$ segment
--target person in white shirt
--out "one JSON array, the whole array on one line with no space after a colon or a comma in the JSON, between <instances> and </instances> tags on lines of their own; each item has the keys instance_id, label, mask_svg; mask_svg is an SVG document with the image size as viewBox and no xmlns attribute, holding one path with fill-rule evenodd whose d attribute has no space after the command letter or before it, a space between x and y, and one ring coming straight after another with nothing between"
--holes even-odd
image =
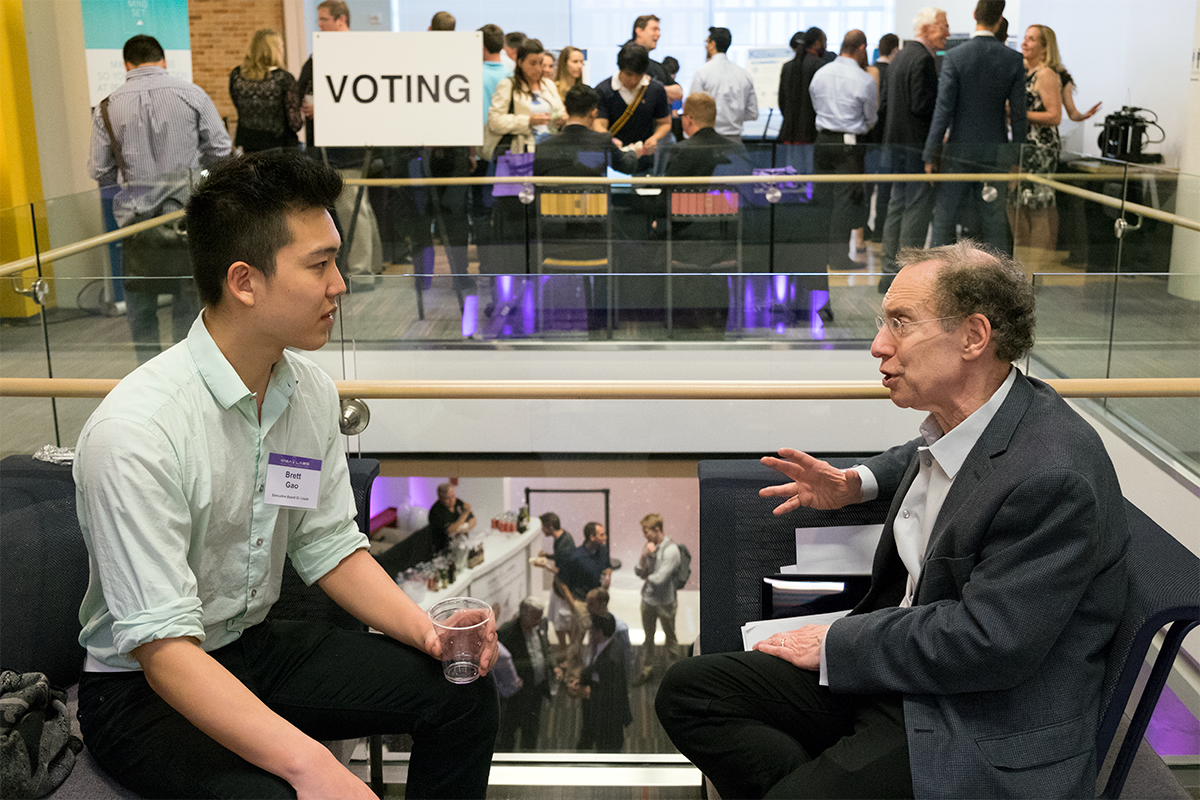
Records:
<instances>
[{"instance_id":1,"label":"person in white shirt","mask_svg":"<svg viewBox=\"0 0 1200 800\"><path fill-rule=\"evenodd\" d=\"M866 71L867 36L860 30L851 30L845 36L837 59L814 74L810 89L818 131L814 161L816 173L860 174L865 172L865 146L857 141L876 125L879 101L877 84ZM833 269L846 270L863 269L865 264L853 261L848 256L850 232L866 223L863 183L838 184L820 184L822 199L830 208L827 265Z\"/></svg>"},{"instance_id":2,"label":"person in white shirt","mask_svg":"<svg viewBox=\"0 0 1200 800\"><path fill-rule=\"evenodd\" d=\"M740 140L745 122L758 119L757 98L753 82L748 72L730 61L727 55L732 39L730 31L722 27L710 27L706 42L707 62L695 71L689 94L700 92L709 95L716 101L717 115L714 127L716 132L731 139Z\"/></svg>"}]
</instances>

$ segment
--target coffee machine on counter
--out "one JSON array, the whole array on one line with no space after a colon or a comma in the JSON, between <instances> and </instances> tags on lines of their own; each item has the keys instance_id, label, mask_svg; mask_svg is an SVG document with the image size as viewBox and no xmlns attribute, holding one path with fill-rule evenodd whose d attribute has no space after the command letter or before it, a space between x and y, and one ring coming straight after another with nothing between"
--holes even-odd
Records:
<instances>
[{"instance_id":1,"label":"coffee machine on counter","mask_svg":"<svg viewBox=\"0 0 1200 800\"><path fill-rule=\"evenodd\" d=\"M1162 163L1162 154L1152 154L1143 152L1144 147L1162 142L1166 135L1157 123L1157 114L1147 109L1125 106L1120 111L1109 114L1105 119L1098 142L1102 157L1136 163ZM1148 137L1148 130L1151 126L1159 131L1159 138L1151 141Z\"/></svg>"}]
</instances>

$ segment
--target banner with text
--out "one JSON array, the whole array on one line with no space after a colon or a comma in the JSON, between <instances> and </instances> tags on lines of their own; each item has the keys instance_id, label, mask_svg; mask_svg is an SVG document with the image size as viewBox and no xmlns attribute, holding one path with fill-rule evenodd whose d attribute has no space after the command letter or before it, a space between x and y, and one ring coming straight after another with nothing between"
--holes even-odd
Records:
<instances>
[{"instance_id":1,"label":"banner with text","mask_svg":"<svg viewBox=\"0 0 1200 800\"><path fill-rule=\"evenodd\" d=\"M320 146L463 146L482 144L482 45L480 32L314 32L313 52L315 145Z\"/></svg>"}]
</instances>

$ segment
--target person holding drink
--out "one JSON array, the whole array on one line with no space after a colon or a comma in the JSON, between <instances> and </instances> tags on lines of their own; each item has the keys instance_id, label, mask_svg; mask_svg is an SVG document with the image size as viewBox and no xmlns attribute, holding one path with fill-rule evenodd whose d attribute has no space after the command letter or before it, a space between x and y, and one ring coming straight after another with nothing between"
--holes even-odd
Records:
<instances>
[{"instance_id":1,"label":"person holding drink","mask_svg":"<svg viewBox=\"0 0 1200 800\"><path fill-rule=\"evenodd\" d=\"M204 307L184 342L156 357L124 379L97 408L80 435L74 469L80 524L90 556L91 580L80 611L87 657L79 687L79 719L88 751L104 770L133 792L145 797L374 798L374 794L319 741L408 732L414 740L406 784L408 797L485 797L499 718L494 681L450 684L440 663L460 651L446 646L429 618L373 559L355 521L355 504L338 424L338 394L328 374L291 349L316 350L326 343L345 285L335 261L341 240L328 211L343 188L339 172L296 151L251 154L217 162L189 200L187 222L196 284ZM379 635L318 622L266 619L280 592L286 556L301 575ZM474 673L484 677L498 656L495 627L489 611L470 633Z\"/></svg>"}]
</instances>

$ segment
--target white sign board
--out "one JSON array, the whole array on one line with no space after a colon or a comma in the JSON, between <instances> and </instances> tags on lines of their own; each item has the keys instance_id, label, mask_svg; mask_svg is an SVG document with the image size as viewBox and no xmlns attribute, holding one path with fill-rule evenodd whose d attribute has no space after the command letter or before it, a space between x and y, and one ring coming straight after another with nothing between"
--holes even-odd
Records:
<instances>
[{"instance_id":1,"label":"white sign board","mask_svg":"<svg viewBox=\"0 0 1200 800\"><path fill-rule=\"evenodd\" d=\"M747 64L746 68L752 79L756 91L757 101L760 109L779 108L778 93L782 65L793 58L795 54L791 48L753 48L748 51Z\"/></svg>"},{"instance_id":2,"label":"white sign board","mask_svg":"<svg viewBox=\"0 0 1200 800\"><path fill-rule=\"evenodd\" d=\"M482 144L482 45L480 32L316 32L313 43L315 145L320 146L477 146Z\"/></svg>"}]
</instances>

